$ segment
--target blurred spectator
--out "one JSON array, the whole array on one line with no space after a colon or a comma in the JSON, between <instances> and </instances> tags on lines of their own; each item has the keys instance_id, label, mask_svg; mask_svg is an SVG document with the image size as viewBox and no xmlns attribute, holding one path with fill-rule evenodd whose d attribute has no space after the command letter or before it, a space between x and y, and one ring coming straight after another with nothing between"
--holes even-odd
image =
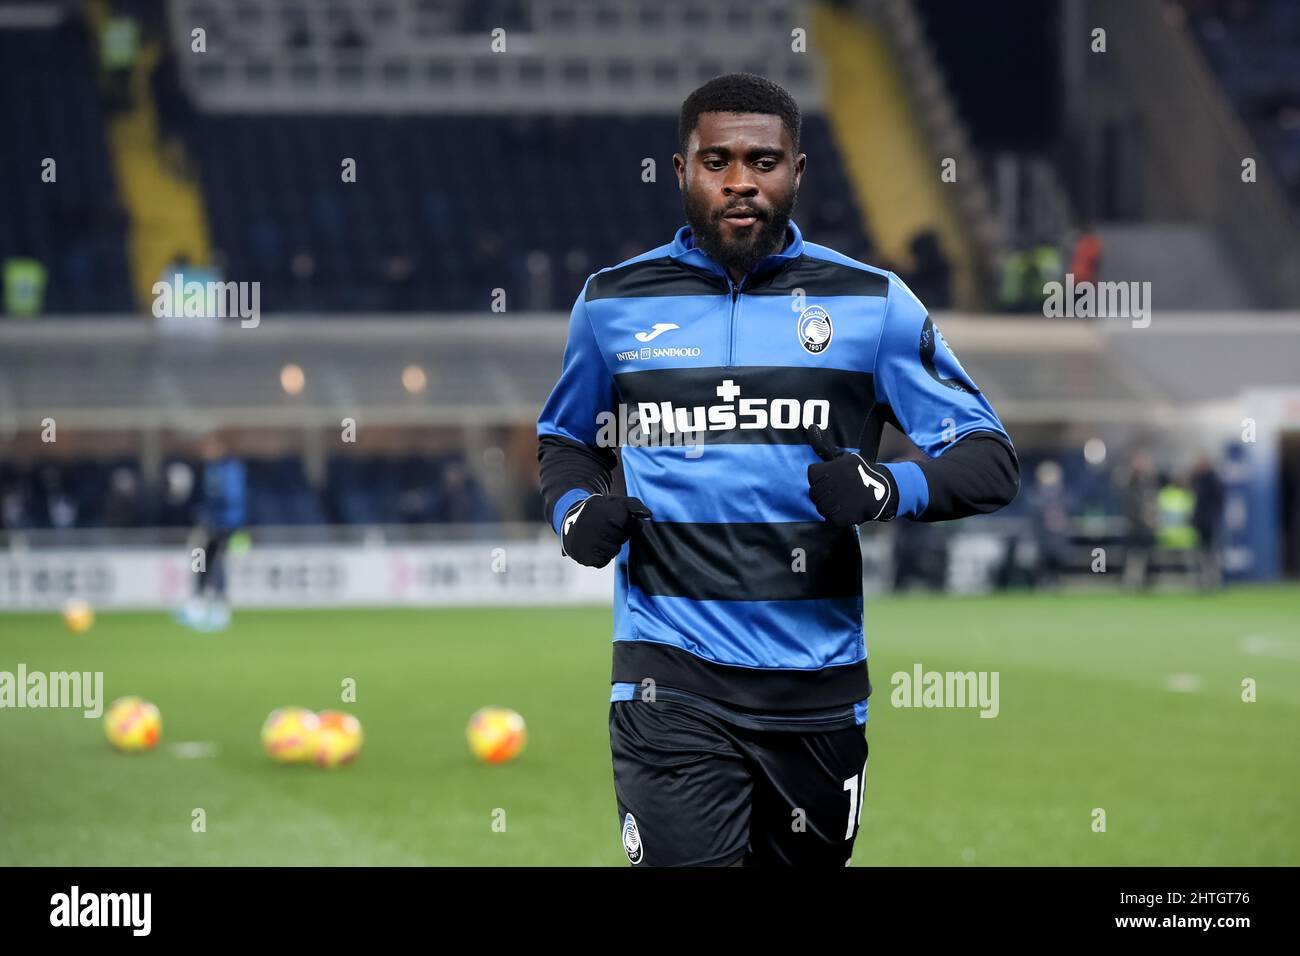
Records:
<instances>
[{"instance_id":1,"label":"blurred spectator","mask_svg":"<svg viewBox=\"0 0 1300 956\"><path fill-rule=\"evenodd\" d=\"M398 464L396 468L398 475L397 506L398 520L405 524L423 524L434 520L438 507L439 487L434 464L429 458L418 456L411 456Z\"/></svg>"},{"instance_id":2,"label":"blurred spectator","mask_svg":"<svg viewBox=\"0 0 1300 956\"><path fill-rule=\"evenodd\" d=\"M158 519L163 526L173 527L190 524L192 517L189 511L195 483L193 470L186 462L176 461L169 464L164 472L162 501Z\"/></svg>"},{"instance_id":3,"label":"blurred spectator","mask_svg":"<svg viewBox=\"0 0 1300 956\"><path fill-rule=\"evenodd\" d=\"M1157 499L1159 491L1158 478L1152 456L1144 450L1139 450L1133 457L1127 478L1123 483L1124 515L1126 522L1126 549L1124 563L1124 581L1129 588L1146 590L1150 586L1152 577L1152 560L1159 517Z\"/></svg>"},{"instance_id":4,"label":"blurred spectator","mask_svg":"<svg viewBox=\"0 0 1300 956\"><path fill-rule=\"evenodd\" d=\"M1073 276L1076 285L1085 282L1093 283L1097 282L1101 251L1101 238L1096 234L1085 230L1076 240L1069 270Z\"/></svg>"},{"instance_id":5,"label":"blurred spectator","mask_svg":"<svg viewBox=\"0 0 1300 956\"><path fill-rule=\"evenodd\" d=\"M1192 492L1184 482L1170 475L1162 481L1157 497L1158 521L1157 542L1162 549L1190 552L1196 547L1197 539L1193 521L1194 499Z\"/></svg>"},{"instance_id":6,"label":"blurred spectator","mask_svg":"<svg viewBox=\"0 0 1300 956\"><path fill-rule=\"evenodd\" d=\"M44 505L44 519L48 527L55 529L65 529L75 527L79 510L78 503L67 486L60 468L54 465L46 465L39 470L39 486Z\"/></svg>"},{"instance_id":7,"label":"blurred spectator","mask_svg":"<svg viewBox=\"0 0 1300 956\"><path fill-rule=\"evenodd\" d=\"M1057 462L1048 460L1041 463L1035 471L1035 486L1030 495L1030 506L1037 549L1037 556L1032 581L1035 588L1057 586L1067 561L1069 541L1069 525L1062 468Z\"/></svg>"},{"instance_id":8,"label":"blurred spectator","mask_svg":"<svg viewBox=\"0 0 1300 956\"><path fill-rule=\"evenodd\" d=\"M1200 584L1203 589L1215 589L1222 584L1221 557L1220 558L1226 493L1224 483L1207 455L1202 454L1197 459L1192 469L1191 488L1195 501L1192 516L1192 524L1197 534Z\"/></svg>"},{"instance_id":9,"label":"blurred spectator","mask_svg":"<svg viewBox=\"0 0 1300 956\"><path fill-rule=\"evenodd\" d=\"M494 495L471 471L460 453L356 458L345 456L330 461L323 497L332 504L327 514L319 506L320 491L305 480L303 460L294 454L274 459L240 460L226 451L224 440L205 438L199 468L184 460L166 460L157 487L144 482L138 460L82 461L69 468L48 460L26 467L0 459L0 526L7 530L26 528L143 527L196 527L211 572L201 594L205 601L219 590L222 557L230 531L257 525L374 524L484 524L501 521L500 501L512 512L514 489L509 484ZM534 476L534 492L519 498L540 522Z\"/></svg>"},{"instance_id":10,"label":"blurred spectator","mask_svg":"<svg viewBox=\"0 0 1300 956\"><path fill-rule=\"evenodd\" d=\"M1023 250L1012 250L1007 256L1002 266L998 292L998 303L1000 308L1009 311L1019 310L1027 297L1027 290L1033 277L1030 273L1031 261L1027 252Z\"/></svg>"},{"instance_id":11,"label":"blurred spectator","mask_svg":"<svg viewBox=\"0 0 1300 956\"><path fill-rule=\"evenodd\" d=\"M42 313L47 279L46 269L39 260L23 257L14 257L3 260L4 310L7 315L18 317L33 317Z\"/></svg>"},{"instance_id":12,"label":"blurred spectator","mask_svg":"<svg viewBox=\"0 0 1300 956\"><path fill-rule=\"evenodd\" d=\"M18 479L13 479L0 488L0 527L11 530L23 529L31 526L31 520L27 490L23 482Z\"/></svg>"},{"instance_id":13,"label":"blurred spectator","mask_svg":"<svg viewBox=\"0 0 1300 956\"><path fill-rule=\"evenodd\" d=\"M442 521L454 523L474 523L495 521L495 513L482 488L463 462L454 460L447 464L444 474L444 492L442 504Z\"/></svg>"},{"instance_id":14,"label":"blurred spectator","mask_svg":"<svg viewBox=\"0 0 1300 956\"><path fill-rule=\"evenodd\" d=\"M1055 244L1041 243L1032 248L1030 255L1033 268L1034 280L1031 297L1033 308L1040 308L1045 295L1044 287L1048 282L1061 281L1064 277L1064 269L1061 253Z\"/></svg>"},{"instance_id":15,"label":"blurred spectator","mask_svg":"<svg viewBox=\"0 0 1300 956\"><path fill-rule=\"evenodd\" d=\"M104 22L100 37L100 65L106 86L110 109L117 111L130 109L133 105L131 78L139 52L140 40L140 26L133 17L117 14L111 16Z\"/></svg>"},{"instance_id":16,"label":"blurred spectator","mask_svg":"<svg viewBox=\"0 0 1300 956\"><path fill-rule=\"evenodd\" d=\"M138 481L134 472L128 467L120 466L111 471L108 494L104 503L104 524L111 528L136 527L140 522L138 491Z\"/></svg>"},{"instance_id":17,"label":"blurred spectator","mask_svg":"<svg viewBox=\"0 0 1300 956\"><path fill-rule=\"evenodd\" d=\"M1003 266L998 295L999 304L1002 309L1010 311L1034 312L1041 311L1046 294L1044 287L1047 283L1061 280L1064 274L1061 253L1054 245L1044 243L1030 248L1014 251L1009 254Z\"/></svg>"}]
</instances>

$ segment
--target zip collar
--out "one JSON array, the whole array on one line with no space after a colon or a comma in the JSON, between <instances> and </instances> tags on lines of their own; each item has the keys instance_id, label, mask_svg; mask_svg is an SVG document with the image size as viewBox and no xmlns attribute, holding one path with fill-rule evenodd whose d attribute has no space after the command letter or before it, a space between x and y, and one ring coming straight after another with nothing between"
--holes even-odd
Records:
<instances>
[{"instance_id":1,"label":"zip collar","mask_svg":"<svg viewBox=\"0 0 1300 956\"><path fill-rule=\"evenodd\" d=\"M669 249L669 257L687 267L722 277L730 284L731 278L727 270L695 245L692 229L689 225L683 225L677 231ZM741 284L780 269L802 256L804 245L802 234L792 218L787 227L787 241L784 249L763 259L741 280Z\"/></svg>"}]
</instances>

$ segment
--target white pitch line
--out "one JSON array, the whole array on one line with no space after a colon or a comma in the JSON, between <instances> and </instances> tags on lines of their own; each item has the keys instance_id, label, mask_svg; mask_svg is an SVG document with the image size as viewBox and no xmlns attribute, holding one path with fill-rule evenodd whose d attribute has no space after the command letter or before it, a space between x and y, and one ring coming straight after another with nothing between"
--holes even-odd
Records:
<instances>
[{"instance_id":1,"label":"white pitch line","mask_svg":"<svg viewBox=\"0 0 1300 956\"><path fill-rule=\"evenodd\" d=\"M191 741L189 742L178 742L171 745L170 749L178 757L185 759L200 759L215 756L218 750L217 743L209 741Z\"/></svg>"},{"instance_id":2,"label":"white pitch line","mask_svg":"<svg viewBox=\"0 0 1300 956\"><path fill-rule=\"evenodd\" d=\"M1250 655L1264 656L1295 660L1300 660L1300 644L1275 637L1263 635L1249 635L1240 639L1240 648L1243 653Z\"/></svg>"}]
</instances>

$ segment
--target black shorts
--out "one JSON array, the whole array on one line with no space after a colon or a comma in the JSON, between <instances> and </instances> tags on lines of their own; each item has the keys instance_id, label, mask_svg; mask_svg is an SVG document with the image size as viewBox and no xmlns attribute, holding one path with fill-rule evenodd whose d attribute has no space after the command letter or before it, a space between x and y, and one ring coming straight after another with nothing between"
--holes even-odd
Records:
<instances>
[{"instance_id":1,"label":"black shorts","mask_svg":"<svg viewBox=\"0 0 1300 956\"><path fill-rule=\"evenodd\" d=\"M863 724L834 730L768 730L739 726L713 711L660 697L657 701L629 700L610 703L609 722L614 780L622 842L631 864L645 866L727 866L742 860L745 866L845 866L849 863L861 815L868 747Z\"/></svg>"}]
</instances>

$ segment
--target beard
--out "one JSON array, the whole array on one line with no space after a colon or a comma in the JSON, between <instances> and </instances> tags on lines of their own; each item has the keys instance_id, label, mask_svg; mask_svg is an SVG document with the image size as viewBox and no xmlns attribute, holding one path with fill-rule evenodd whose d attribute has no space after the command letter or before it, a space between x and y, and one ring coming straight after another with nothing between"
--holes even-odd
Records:
<instances>
[{"instance_id":1,"label":"beard","mask_svg":"<svg viewBox=\"0 0 1300 956\"><path fill-rule=\"evenodd\" d=\"M776 203L766 209L746 201L736 201L733 206L754 206L758 212L758 221L747 236L728 238L723 233L722 217L732 206L711 209L704 201L694 196L689 187L683 191L683 204L686 218L694 237L695 245L727 270L747 274L765 257L780 251L784 245L785 235L797 198L797 189L791 192L787 201Z\"/></svg>"}]
</instances>

